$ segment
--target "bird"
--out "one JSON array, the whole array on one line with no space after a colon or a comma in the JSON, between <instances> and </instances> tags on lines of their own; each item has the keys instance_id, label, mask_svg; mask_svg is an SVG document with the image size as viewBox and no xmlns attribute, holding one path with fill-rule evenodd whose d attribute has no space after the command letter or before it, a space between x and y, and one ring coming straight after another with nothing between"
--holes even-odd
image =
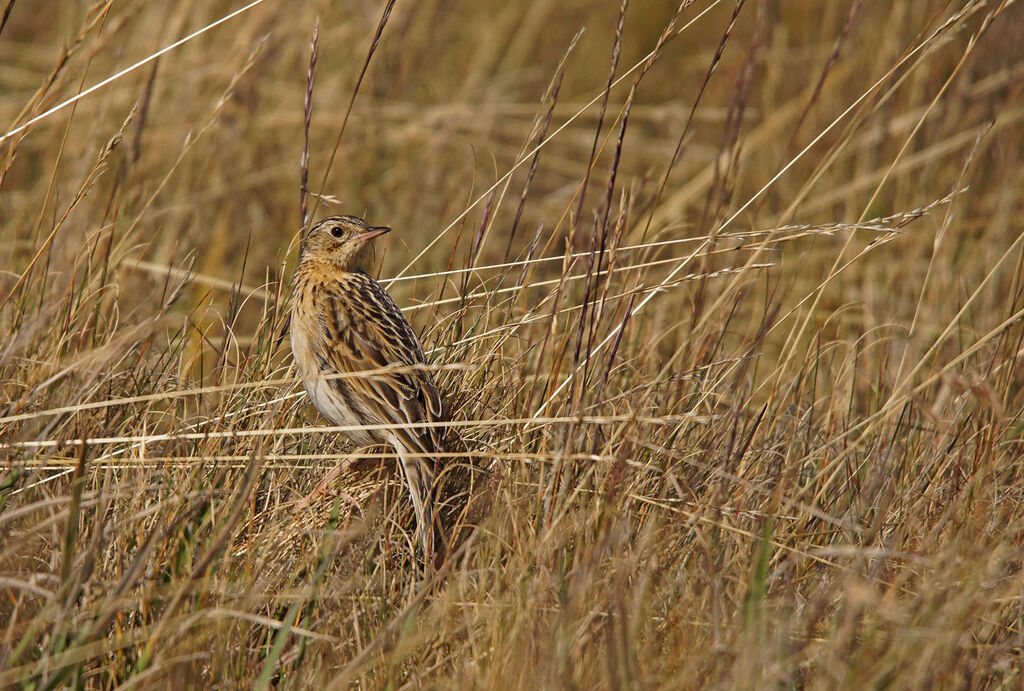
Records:
<instances>
[{"instance_id":1,"label":"bird","mask_svg":"<svg viewBox=\"0 0 1024 691\"><path fill-rule=\"evenodd\" d=\"M433 490L439 455L445 453L445 425L415 425L419 423L442 423L448 421L445 405L413 328L384 287L368 274L373 258L372 241L392 230L386 226L371 226L363 219L349 214L327 217L311 227L301 238L299 260L292 279L293 295L290 317L290 343L298 373L311 402L333 425L353 427L346 434L359 446L390 445L396 453L413 506L425 562L430 565L434 557L434 523Z\"/></svg>"}]
</instances>

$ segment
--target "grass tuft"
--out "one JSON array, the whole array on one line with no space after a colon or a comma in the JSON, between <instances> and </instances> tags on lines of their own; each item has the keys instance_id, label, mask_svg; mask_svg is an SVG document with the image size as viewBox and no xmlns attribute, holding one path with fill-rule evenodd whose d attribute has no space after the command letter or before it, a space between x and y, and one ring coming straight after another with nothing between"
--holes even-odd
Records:
<instances>
[{"instance_id":1,"label":"grass tuft","mask_svg":"<svg viewBox=\"0 0 1024 691\"><path fill-rule=\"evenodd\" d=\"M6 4L0 22L0 597L0 686L110 688L184 686L573 688L1018 687L1024 673L1024 107L1021 100L1023 6L1018 2L810 3L698 0L635 3L486 3ZM305 401L286 343L290 275L300 226L329 212L360 214L395 228L376 256L381 278L419 331L462 438L442 460L451 557L434 571L419 563L411 505L387 449L356 450ZM339 463L348 468L311 502L304 500Z\"/></svg>"}]
</instances>

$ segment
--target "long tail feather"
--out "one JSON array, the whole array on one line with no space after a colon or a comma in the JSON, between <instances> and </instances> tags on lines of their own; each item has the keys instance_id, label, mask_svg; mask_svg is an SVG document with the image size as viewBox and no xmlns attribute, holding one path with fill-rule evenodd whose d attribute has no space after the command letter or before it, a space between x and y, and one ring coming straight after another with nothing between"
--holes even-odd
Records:
<instances>
[{"instance_id":1,"label":"long tail feather","mask_svg":"<svg viewBox=\"0 0 1024 691\"><path fill-rule=\"evenodd\" d=\"M428 460L417 457L411 457L405 446L396 439L393 444L398 452L400 461L413 504L417 522L417 529L424 552L424 557L427 564L432 563L434 552L434 524L433 497L434 473Z\"/></svg>"}]
</instances>

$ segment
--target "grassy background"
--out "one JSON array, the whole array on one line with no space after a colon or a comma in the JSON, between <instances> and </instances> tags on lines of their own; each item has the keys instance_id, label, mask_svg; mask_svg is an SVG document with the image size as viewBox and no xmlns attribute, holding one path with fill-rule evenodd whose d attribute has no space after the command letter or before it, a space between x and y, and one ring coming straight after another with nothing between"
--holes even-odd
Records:
<instances>
[{"instance_id":1,"label":"grassy background","mask_svg":"<svg viewBox=\"0 0 1024 691\"><path fill-rule=\"evenodd\" d=\"M1024 54L1024 6L1010 2L683 2L548 2L397 1L356 93L356 85L385 8L379 1L287 3L268 0L0 141L0 684L110 688L204 685L508 687L1019 687L1024 649L1024 366ZM396 228L377 254L382 279L422 335L464 436L490 471L464 490L473 508L455 558L429 582L417 565L410 506L390 461L356 469L310 506L299 502L352 447L306 402L281 339L300 218L300 156L309 151L309 210L358 214ZM229 2L7 3L0 36L0 121L5 132L243 5ZM304 125L311 36L319 28L309 130Z\"/></svg>"}]
</instances>

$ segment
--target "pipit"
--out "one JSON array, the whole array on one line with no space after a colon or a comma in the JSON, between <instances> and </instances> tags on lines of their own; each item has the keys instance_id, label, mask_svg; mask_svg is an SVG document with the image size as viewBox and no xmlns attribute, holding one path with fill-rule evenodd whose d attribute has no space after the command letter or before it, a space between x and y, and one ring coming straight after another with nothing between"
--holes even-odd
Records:
<instances>
[{"instance_id":1,"label":"pipit","mask_svg":"<svg viewBox=\"0 0 1024 691\"><path fill-rule=\"evenodd\" d=\"M346 433L358 446L389 445L396 451L412 501L425 560L429 565L433 559L433 488L437 455L445 450L445 427L416 424L446 421L443 400L426 365L426 358L411 326L386 290L367 273L372 256L371 240L390 231L388 227L369 226L363 219L352 216L332 216L317 223L302 238L299 262L294 276L290 336L294 359L310 399L319 411L335 425L354 427Z\"/></svg>"}]
</instances>

